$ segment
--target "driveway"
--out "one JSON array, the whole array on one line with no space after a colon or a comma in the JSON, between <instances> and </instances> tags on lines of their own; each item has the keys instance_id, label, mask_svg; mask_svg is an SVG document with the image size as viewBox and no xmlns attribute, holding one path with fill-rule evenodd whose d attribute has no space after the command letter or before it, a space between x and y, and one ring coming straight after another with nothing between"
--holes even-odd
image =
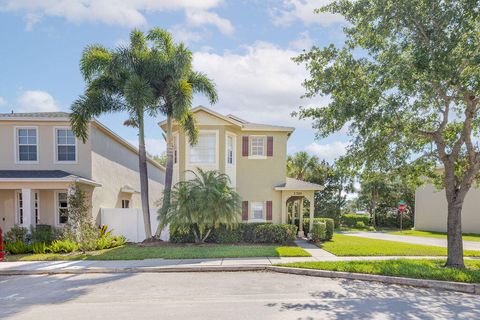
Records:
<instances>
[{"instance_id":1,"label":"driveway","mask_svg":"<svg viewBox=\"0 0 480 320\"><path fill-rule=\"evenodd\" d=\"M348 319L480 319L480 300L477 296L452 292L367 282L321 278L262 272L244 272L230 273L219 273L90 274L72 275L14 276L0 277L0 319L33 319L37 320L74 319L104 320L141 319Z\"/></svg>"},{"instance_id":2,"label":"driveway","mask_svg":"<svg viewBox=\"0 0 480 320\"><path fill-rule=\"evenodd\" d=\"M426 245L443 247L447 247L447 240L445 239L424 237L412 236L406 236L390 234L378 232L346 232L345 235L351 236L355 236L373 239L385 240L392 241L409 243L414 244ZM464 250L480 250L480 242L468 241L463 241Z\"/></svg>"}]
</instances>

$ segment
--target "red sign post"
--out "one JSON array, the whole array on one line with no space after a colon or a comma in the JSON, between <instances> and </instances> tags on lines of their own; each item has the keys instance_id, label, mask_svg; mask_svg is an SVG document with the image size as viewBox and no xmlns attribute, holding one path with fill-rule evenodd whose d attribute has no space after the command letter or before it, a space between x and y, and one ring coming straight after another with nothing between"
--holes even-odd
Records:
<instances>
[{"instance_id":1,"label":"red sign post","mask_svg":"<svg viewBox=\"0 0 480 320\"><path fill-rule=\"evenodd\" d=\"M405 201L401 200L399 203L399 207L398 207L400 219L400 230L402 230L403 226L403 213L406 209L406 205Z\"/></svg>"}]
</instances>

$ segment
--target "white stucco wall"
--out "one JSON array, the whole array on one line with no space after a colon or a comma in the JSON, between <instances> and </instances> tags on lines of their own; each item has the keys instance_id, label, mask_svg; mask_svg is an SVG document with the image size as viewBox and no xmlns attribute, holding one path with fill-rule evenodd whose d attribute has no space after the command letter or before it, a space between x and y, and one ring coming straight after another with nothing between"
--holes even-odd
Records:
<instances>
[{"instance_id":1,"label":"white stucco wall","mask_svg":"<svg viewBox=\"0 0 480 320\"><path fill-rule=\"evenodd\" d=\"M121 192L121 188L127 185L140 192L140 180L138 164L138 155L115 140L110 137L100 129L92 125L91 134L92 158L92 179L102 184L102 187L96 188L93 193L93 208L92 213L93 217L97 222L101 222L98 215L101 208L121 208L121 199L130 200L130 208L140 208L141 204L140 193L126 194ZM156 166L149 162L148 165L150 206L154 207L162 197L164 184L164 171Z\"/></svg>"},{"instance_id":2,"label":"white stucco wall","mask_svg":"<svg viewBox=\"0 0 480 320\"><path fill-rule=\"evenodd\" d=\"M416 189L415 202L415 229L420 230L437 231L446 232L447 228L447 203L444 190L439 191L432 185L426 185ZM480 189L472 188L467 195L463 206L462 215L462 228L464 233L480 233Z\"/></svg>"}]
</instances>

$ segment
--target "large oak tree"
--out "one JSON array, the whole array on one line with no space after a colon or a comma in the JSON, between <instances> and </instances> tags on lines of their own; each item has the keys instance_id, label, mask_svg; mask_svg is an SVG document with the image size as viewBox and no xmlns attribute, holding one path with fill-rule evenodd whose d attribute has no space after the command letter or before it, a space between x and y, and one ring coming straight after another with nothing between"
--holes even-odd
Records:
<instances>
[{"instance_id":1,"label":"large oak tree","mask_svg":"<svg viewBox=\"0 0 480 320\"><path fill-rule=\"evenodd\" d=\"M347 23L344 29L346 40L342 46L331 45L323 48L315 47L294 59L299 63L305 63L310 73L310 78L305 81L306 96L324 95L332 98L328 104L318 107L300 109L299 117L313 119L313 124L321 138L348 126L353 140L348 152L355 155L365 166L396 167L408 165L415 169L421 168L426 176L436 176L445 190L448 207L448 267L464 267L461 216L464 199L478 176L480 165L480 149L478 145L480 119L478 110L480 97L480 2L476 0L445 1L437 0L338 0L320 10L343 15Z\"/></svg>"}]
</instances>

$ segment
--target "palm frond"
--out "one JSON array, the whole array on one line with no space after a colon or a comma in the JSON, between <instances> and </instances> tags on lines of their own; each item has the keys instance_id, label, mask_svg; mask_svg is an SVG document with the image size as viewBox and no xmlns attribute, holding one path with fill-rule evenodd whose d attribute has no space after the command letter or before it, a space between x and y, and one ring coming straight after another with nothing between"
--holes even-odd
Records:
<instances>
[{"instance_id":1,"label":"palm frond","mask_svg":"<svg viewBox=\"0 0 480 320\"><path fill-rule=\"evenodd\" d=\"M96 44L94 45L90 45L85 48L83 52L82 57L80 61L80 70L83 76L86 81L90 81L94 76L103 72L107 69L112 59L112 55L110 51L106 48L100 45Z\"/></svg>"},{"instance_id":2,"label":"palm frond","mask_svg":"<svg viewBox=\"0 0 480 320\"><path fill-rule=\"evenodd\" d=\"M216 89L215 83L210 79L204 73L198 72L191 72L189 75L188 80L192 87L194 93L201 93L205 95L209 100L210 104L215 104L218 100L218 95Z\"/></svg>"},{"instance_id":3,"label":"palm frond","mask_svg":"<svg viewBox=\"0 0 480 320\"><path fill-rule=\"evenodd\" d=\"M164 52L169 55L173 53L174 49L174 45L173 40L170 33L167 31L163 29L159 28L154 28L149 31L147 35L147 39L153 42L154 46L154 47L157 51Z\"/></svg>"}]
</instances>

